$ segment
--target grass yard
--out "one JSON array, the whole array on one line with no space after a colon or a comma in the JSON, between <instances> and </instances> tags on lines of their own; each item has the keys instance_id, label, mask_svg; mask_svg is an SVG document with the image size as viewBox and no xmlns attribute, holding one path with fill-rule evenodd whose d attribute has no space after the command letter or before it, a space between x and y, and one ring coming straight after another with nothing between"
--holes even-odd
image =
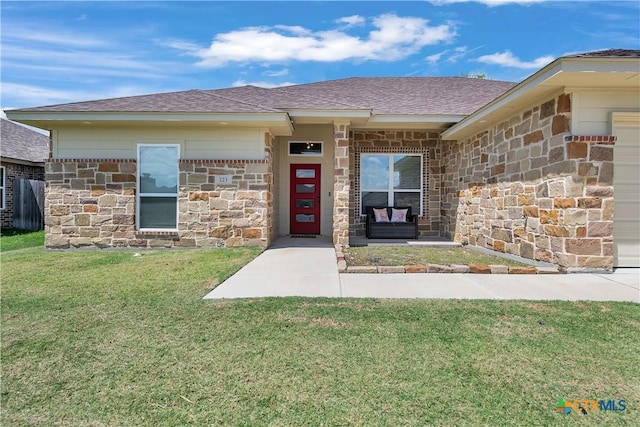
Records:
<instances>
[{"instance_id":1,"label":"grass yard","mask_svg":"<svg viewBox=\"0 0 640 427\"><path fill-rule=\"evenodd\" d=\"M425 300L421 301L292 298L218 301L203 301L200 296L259 253L259 249L140 251L97 251L51 252L36 248L2 252L1 406L3 426L45 426L310 425L451 425L640 425L640 311L634 303L464 301ZM628 409L622 413L600 412L563 415L554 410L558 399L626 399Z\"/></svg>"},{"instance_id":2,"label":"grass yard","mask_svg":"<svg viewBox=\"0 0 640 427\"><path fill-rule=\"evenodd\" d=\"M344 249L345 260L348 266L375 266L379 265L390 266L400 266L430 263L444 265L478 263L490 265L524 266L524 264L503 257L490 255L472 249L461 247L441 248L406 246L381 245L377 246L350 247Z\"/></svg>"},{"instance_id":3,"label":"grass yard","mask_svg":"<svg viewBox=\"0 0 640 427\"><path fill-rule=\"evenodd\" d=\"M26 248L44 246L44 231L36 231L13 229L2 229L0 237L0 250L2 252Z\"/></svg>"}]
</instances>

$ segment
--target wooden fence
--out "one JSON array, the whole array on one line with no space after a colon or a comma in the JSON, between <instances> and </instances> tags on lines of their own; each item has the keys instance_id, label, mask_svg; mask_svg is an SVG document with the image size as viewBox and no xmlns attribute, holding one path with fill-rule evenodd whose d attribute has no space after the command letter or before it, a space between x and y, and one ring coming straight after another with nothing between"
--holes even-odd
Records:
<instances>
[{"instance_id":1,"label":"wooden fence","mask_svg":"<svg viewBox=\"0 0 640 427\"><path fill-rule=\"evenodd\" d=\"M44 228L44 211L45 183L44 181L25 179L15 179L13 185L13 228L32 230L40 230Z\"/></svg>"}]
</instances>

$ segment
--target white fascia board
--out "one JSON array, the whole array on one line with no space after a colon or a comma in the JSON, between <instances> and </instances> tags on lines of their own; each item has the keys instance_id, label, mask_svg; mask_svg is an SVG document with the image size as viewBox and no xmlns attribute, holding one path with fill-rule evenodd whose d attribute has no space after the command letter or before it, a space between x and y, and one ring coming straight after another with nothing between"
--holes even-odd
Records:
<instances>
[{"instance_id":1,"label":"white fascia board","mask_svg":"<svg viewBox=\"0 0 640 427\"><path fill-rule=\"evenodd\" d=\"M10 120L34 122L80 121L101 122L223 122L283 122L291 123L287 113L190 113L138 112L63 112L41 111L14 111L8 110L4 112Z\"/></svg>"},{"instance_id":2,"label":"white fascia board","mask_svg":"<svg viewBox=\"0 0 640 427\"><path fill-rule=\"evenodd\" d=\"M634 57L604 58L590 58L584 57L582 58L566 58L562 59L563 66L562 69L565 72L578 72L619 73L632 73L636 74L640 73L640 59ZM588 67L584 66L588 63Z\"/></svg>"}]
</instances>

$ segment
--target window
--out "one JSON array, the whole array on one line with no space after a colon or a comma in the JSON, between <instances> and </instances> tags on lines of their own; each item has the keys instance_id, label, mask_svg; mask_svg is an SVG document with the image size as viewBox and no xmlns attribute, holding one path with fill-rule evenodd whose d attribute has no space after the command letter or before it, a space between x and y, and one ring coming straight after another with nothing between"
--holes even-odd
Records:
<instances>
[{"instance_id":1,"label":"window","mask_svg":"<svg viewBox=\"0 0 640 427\"><path fill-rule=\"evenodd\" d=\"M178 198L178 175L179 145L155 145L139 144L138 149L138 180L137 203L138 207L137 224L137 229L156 230L177 230Z\"/></svg>"},{"instance_id":2,"label":"window","mask_svg":"<svg viewBox=\"0 0 640 427\"><path fill-rule=\"evenodd\" d=\"M322 156L322 142L318 141L309 141L301 142L289 141L289 155L294 156L303 156L301 155L310 156Z\"/></svg>"},{"instance_id":3,"label":"window","mask_svg":"<svg viewBox=\"0 0 640 427\"><path fill-rule=\"evenodd\" d=\"M0 167L0 209L5 209L5 167Z\"/></svg>"},{"instance_id":4,"label":"window","mask_svg":"<svg viewBox=\"0 0 640 427\"><path fill-rule=\"evenodd\" d=\"M412 206L412 212L422 214L422 156L411 154L361 154L361 175L360 179L361 195L361 214L365 215L368 207L375 206Z\"/></svg>"}]
</instances>

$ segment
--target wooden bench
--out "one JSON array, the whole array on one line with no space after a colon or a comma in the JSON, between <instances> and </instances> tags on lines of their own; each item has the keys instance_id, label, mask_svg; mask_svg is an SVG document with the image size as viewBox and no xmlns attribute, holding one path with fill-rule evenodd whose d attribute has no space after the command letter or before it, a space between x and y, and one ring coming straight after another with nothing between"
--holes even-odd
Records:
<instances>
[{"instance_id":1,"label":"wooden bench","mask_svg":"<svg viewBox=\"0 0 640 427\"><path fill-rule=\"evenodd\" d=\"M411 207L392 207L384 206L382 207L368 207L366 219L366 236L370 239L380 238L385 239L418 239L418 214L412 214ZM406 222L377 222L373 209L385 209L387 212L387 217L392 220L392 209L407 209Z\"/></svg>"}]
</instances>

